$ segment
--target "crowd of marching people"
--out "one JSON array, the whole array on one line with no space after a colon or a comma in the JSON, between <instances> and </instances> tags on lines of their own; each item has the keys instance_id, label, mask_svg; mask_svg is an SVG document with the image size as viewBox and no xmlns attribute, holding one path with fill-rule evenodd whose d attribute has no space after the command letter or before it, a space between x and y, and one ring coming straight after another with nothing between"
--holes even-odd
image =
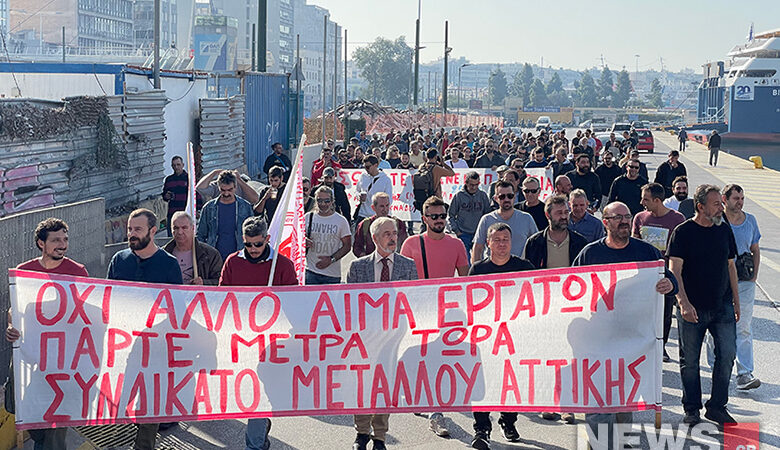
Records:
<instances>
[{"instance_id":1,"label":"crowd of marching people","mask_svg":"<svg viewBox=\"0 0 780 450\"><path fill-rule=\"evenodd\" d=\"M630 133L602 141L587 129L568 137L565 131L532 133L486 127L442 130L416 128L371 135L359 133L341 146L327 140L302 185L305 198L306 285L444 278L596 264L665 260L668 270L655 289L664 296L664 344L676 309L685 424L697 424L704 405L706 418L720 424L734 422L726 408L733 364L736 359L738 389L754 389L761 384L753 373L751 317L760 257L758 246L760 233L754 216L743 210L745 194L741 186L690 185L677 149L656 170L652 181ZM275 250L269 244L268 224L278 209L293 166L279 143L262 167L268 184L256 191L249 178L234 171L213 171L198 181L196 189L204 201L196 227L194 218L183 211L187 185L181 158L171 161L175 173L165 180L164 197L170 205L167 221L171 242L159 249L153 241L160 223L150 210L134 210L128 222L129 248L113 256L106 277L120 280L229 286L268 285ZM84 267L66 257L68 225L57 218L42 222L34 234L41 256L18 267L31 270L86 275ZM385 169L411 170L416 204L423 220L420 226L392 217L393 187ZM390 419L387 414L356 415L354 450L384 449ZM488 187L476 171L466 171L462 187L448 204L443 200L440 181L458 169L493 169L499 178ZM246 449L268 449L269 418L250 419L246 433ZM488 412L475 412L472 448L489 449L492 425ZM711 398L703 405L698 357L704 347L713 368ZM356 187L360 204L351 206L338 172L343 169L363 169ZM292 261L279 254L273 285L299 284ZM525 173L528 168L550 168L555 191L542 202L540 180ZM497 422L505 439L517 442L516 412L501 412ZM152 449L159 424L140 424L135 448ZM441 411L427 415L430 430L441 437L449 434L447 420ZM611 423L631 420L624 414L585 414L587 423ZM37 430L36 442L60 442L62 429ZM576 423L575 414L564 411L542 412L543 419ZM19 332L9 325L7 339L19 339ZM341 267L345 256L354 255L348 267ZM193 267L192 251L197 254L197 267ZM65 448L51 444L39 448ZM664 361L671 361L665 349Z\"/></svg>"}]
</instances>

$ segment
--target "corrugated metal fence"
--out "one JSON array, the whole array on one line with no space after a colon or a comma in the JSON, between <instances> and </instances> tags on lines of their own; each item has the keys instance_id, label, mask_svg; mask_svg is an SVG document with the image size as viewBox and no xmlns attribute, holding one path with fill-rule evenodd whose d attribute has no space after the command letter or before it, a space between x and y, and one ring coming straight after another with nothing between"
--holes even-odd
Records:
<instances>
[{"instance_id":1,"label":"corrugated metal fence","mask_svg":"<svg viewBox=\"0 0 780 450\"><path fill-rule=\"evenodd\" d=\"M163 112L167 101L164 91L151 91L142 93L129 93L123 96L106 97L109 117L117 132L115 136L108 135L109 131L96 125L79 127L47 136L12 140L0 134L0 193L2 197L0 217L36 208L59 205L103 196L108 209L134 202L139 202L159 194L164 176L164 131ZM106 148L113 149L114 153L103 153Z\"/></svg>"},{"instance_id":2,"label":"corrugated metal fence","mask_svg":"<svg viewBox=\"0 0 780 450\"><path fill-rule=\"evenodd\" d=\"M271 145L278 141L287 148L289 128L289 75L245 72L243 78L243 91L246 97L246 161L248 174L255 176L260 173L265 160L271 152Z\"/></svg>"},{"instance_id":3,"label":"corrugated metal fence","mask_svg":"<svg viewBox=\"0 0 780 450\"><path fill-rule=\"evenodd\" d=\"M0 219L0 240L3 244L0 248L0 258L5 266L0 275L0 323L4 330L7 326L7 316L4 312L9 308L8 268L12 268L25 261L40 256L41 252L36 246L34 240L34 229L39 222L49 217L59 217L69 224L69 244L68 257L86 266L92 276L102 278L105 274L100 272L104 265L102 258L104 243L104 231L105 203L102 198L90 200L57 207L49 208L18 214ZM9 344L4 338L0 340L0 380L4 380L7 374L11 353Z\"/></svg>"},{"instance_id":4,"label":"corrugated metal fence","mask_svg":"<svg viewBox=\"0 0 780 450\"><path fill-rule=\"evenodd\" d=\"M200 99L200 141L202 156L202 173L206 174L215 169L237 169L245 165L244 155L245 103L243 94L228 98ZM249 175L255 175L251 171Z\"/></svg>"}]
</instances>

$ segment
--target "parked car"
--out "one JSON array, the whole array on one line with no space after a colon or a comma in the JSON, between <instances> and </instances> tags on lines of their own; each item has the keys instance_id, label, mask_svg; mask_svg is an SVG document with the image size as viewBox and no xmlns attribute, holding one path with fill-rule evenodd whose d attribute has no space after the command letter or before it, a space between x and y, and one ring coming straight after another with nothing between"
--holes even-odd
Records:
<instances>
[{"instance_id":1,"label":"parked car","mask_svg":"<svg viewBox=\"0 0 780 450\"><path fill-rule=\"evenodd\" d=\"M631 122L631 127L633 127L635 129L646 129L649 127L642 121L635 121Z\"/></svg>"},{"instance_id":2,"label":"parked car","mask_svg":"<svg viewBox=\"0 0 780 450\"><path fill-rule=\"evenodd\" d=\"M638 137L637 149L641 151L641 150L645 150L649 153L654 153L654 138L650 129L636 129Z\"/></svg>"},{"instance_id":3,"label":"parked car","mask_svg":"<svg viewBox=\"0 0 780 450\"><path fill-rule=\"evenodd\" d=\"M552 124L551 118L548 116L540 116L537 121L535 128L536 131L541 131L539 130L547 129L549 130Z\"/></svg>"},{"instance_id":4,"label":"parked car","mask_svg":"<svg viewBox=\"0 0 780 450\"><path fill-rule=\"evenodd\" d=\"M630 131L632 127L630 123L626 123L617 122L612 125L610 132L613 132L617 134L622 134L623 131Z\"/></svg>"}]
</instances>

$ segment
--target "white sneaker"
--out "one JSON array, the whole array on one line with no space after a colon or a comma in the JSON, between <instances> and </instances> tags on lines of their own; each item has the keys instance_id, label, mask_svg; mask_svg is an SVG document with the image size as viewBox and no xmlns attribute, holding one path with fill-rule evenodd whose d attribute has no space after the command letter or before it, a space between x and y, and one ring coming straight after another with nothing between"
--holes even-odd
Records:
<instances>
[{"instance_id":1,"label":"white sneaker","mask_svg":"<svg viewBox=\"0 0 780 450\"><path fill-rule=\"evenodd\" d=\"M737 390L748 390L758 388L761 384L760 379L754 377L751 372L747 374L739 375L737 378Z\"/></svg>"}]
</instances>

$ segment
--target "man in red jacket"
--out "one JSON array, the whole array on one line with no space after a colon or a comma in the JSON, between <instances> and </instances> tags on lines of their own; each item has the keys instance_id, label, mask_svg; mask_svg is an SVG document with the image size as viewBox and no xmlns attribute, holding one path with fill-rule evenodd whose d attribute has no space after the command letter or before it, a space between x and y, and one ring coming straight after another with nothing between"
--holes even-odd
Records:
<instances>
[{"instance_id":1,"label":"man in red jacket","mask_svg":"<svg viewBox=\"0 0 780 450\"><path fill-rule=\"evenodd\" d=\"M273 257L273 251L268 244L270 239L265 221L259 217L248 217L242 224L244 248L228 256L223 266L219 286L267 286L270 274ZM252 450L266 450L269 446L268 434L270 430L270 419L264 418L248 419L246 434L246 448ZM282 254L278 255L272 286L297 285L298 282L293 262Z\"/></svg>"}]
</instances>

